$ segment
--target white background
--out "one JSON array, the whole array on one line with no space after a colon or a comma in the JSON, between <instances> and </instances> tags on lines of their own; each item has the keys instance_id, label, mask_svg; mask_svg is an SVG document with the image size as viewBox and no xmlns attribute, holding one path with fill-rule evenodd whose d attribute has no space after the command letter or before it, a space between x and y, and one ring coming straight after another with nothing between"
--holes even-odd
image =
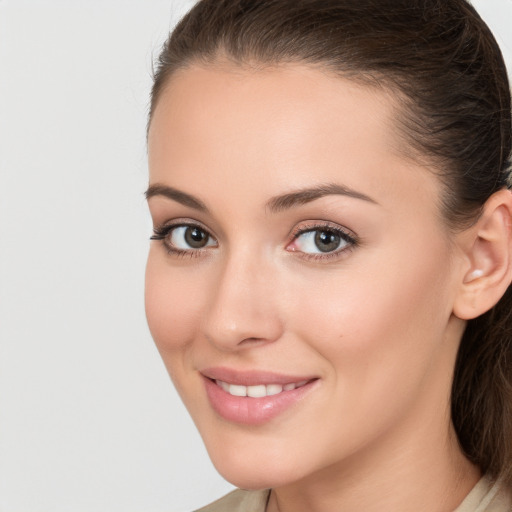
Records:
<instances>
[{"instance_id":1,"label":"white background","mask_svg":"<svg viewBox=\"0 0 512 512\"><path fill-rule=\"evenodd\" d=\"M146 327L143 306L143 276L150 226L143 195L147 183L145 128L152 61L172 24L192 5L193 0L0 0L0 512L173 512L191 510L225 493L231 487L215 473L193 426L170 383ZM475 0L475 4L497 35L512 69L512 0Z\"/></svg>"}]
</instances>

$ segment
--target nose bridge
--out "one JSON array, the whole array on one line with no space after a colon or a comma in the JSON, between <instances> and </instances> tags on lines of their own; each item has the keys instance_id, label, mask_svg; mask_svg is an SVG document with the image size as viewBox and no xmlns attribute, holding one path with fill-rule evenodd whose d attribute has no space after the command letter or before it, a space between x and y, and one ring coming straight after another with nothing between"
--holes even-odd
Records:
<instances>
[{"instance_id":1,"label":"nose bridge","mask_svg":"<svg viewBox=\"0 0 512 512\"><path fill-rule=\"evenodd\" d=\"M276 295L273 286L276 269L272 262L261 254L242 249L227 255L219 272L216 285L212 291L208 312L204 321L204 328L206 336L211 342L225 349L233 349L251 341L268 342L275 341L281 334L281 321L278 308L275 300Z\"/></svg>"}]
</instances>

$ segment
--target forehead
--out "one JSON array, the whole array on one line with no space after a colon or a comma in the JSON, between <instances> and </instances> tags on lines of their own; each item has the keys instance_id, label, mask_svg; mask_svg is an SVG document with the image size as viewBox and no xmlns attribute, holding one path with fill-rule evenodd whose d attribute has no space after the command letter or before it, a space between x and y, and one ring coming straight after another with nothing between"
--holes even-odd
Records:
<instances>
[{"instance_id":1,"label":"forehead","mask_svg":"<svg viewBox=\"0 0 512 512\"><path fill-rule=\"evenodd\" d=\"M387 89L365 86L306 65L290 64L258 69L225 64L211 67L192 66L173 75L160 97L151 123L148 142L149 148L150 182L162 182L199 192L199 184L223 183L253 195L256 189L270 197L277 191L329 182L339 182L378 198L389 195L391 200L397 195L416 191L437 200L439 185L433 174L403 156L402 142L397 129L397 101Z\"/></svg>"},{"instance_id":2,"label":"forehead","mask_svg":"<svg viewBox=\"0 0 512 512\"><path fill-rule=\"evenodd\" d=\"M201 137L204 142L215 141L215 132L224 137L225 145L242 141L246 147L251 136L254 147L273 142L281 147L297 142L302 146L305 138L317 147L319 142L327 143L335 139L338 146L349 145L353 139L360 139L361 132L370 133L381 146L391 146L394 140L394 122L396 107L393 97L384 89L365 87L341 78L320 69L298 64L287 64L259 69L224 63L207 67L193 66L177 72L172 76L158 101L153 117L149 134L149 144L152 151L155 141L153 135L173 131L176 143L191 136Z\"/></svg>"}]
</instances>

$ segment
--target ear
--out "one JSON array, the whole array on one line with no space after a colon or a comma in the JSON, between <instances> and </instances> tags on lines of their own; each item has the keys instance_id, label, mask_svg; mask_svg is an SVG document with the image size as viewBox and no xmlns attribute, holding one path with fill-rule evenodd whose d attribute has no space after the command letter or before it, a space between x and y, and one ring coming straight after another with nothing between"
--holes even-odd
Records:
<instances>
[{"instance_id":1,"label":"ear","mask_svg":"<svg viewBox=\"0 0 512 512\"><path fill-rule=\"evenodd\" d=\"M512 192L508 190L500 190L491 196L485 203L482 214L475 225L460 234L461 247L464 254L461 283L454 304L453 313L459 318L465 320L476 318L492 308L499 301L512 281Z\"/></svg>"}]
</instances>

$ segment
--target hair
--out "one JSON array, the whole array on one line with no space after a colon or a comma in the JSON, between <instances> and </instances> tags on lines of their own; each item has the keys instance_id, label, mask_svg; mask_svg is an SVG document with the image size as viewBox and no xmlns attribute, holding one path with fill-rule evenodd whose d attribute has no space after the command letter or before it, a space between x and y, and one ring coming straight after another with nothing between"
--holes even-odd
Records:
<instances>
[{"instance_id":1,"label":"hair","mask_svg":"<svg viewBox=\"0 0 512 512\"><path fill-rule=\"evenodd\" d=\"M496 191L510 186L511 120L511 100L506 68L498 45L489 29L471 5L464 0L201 0L180 21L163 46L154 75L148 126L162 92L173 74L194 64L213 65L226 58L242 66L271 66L286 63L301 63L331 71L345 78L390 91L399 101L398 127L408 149L417 158L426 158L445 184L440 206L448 225L454 229L464 229L477 220L487 199ZM451 398L452 418L461 448L469 459L493 478L501 478L512 486L512 285L494 308L467 324L460 346L455 367Z\"/></svg>"}]
</instances>

